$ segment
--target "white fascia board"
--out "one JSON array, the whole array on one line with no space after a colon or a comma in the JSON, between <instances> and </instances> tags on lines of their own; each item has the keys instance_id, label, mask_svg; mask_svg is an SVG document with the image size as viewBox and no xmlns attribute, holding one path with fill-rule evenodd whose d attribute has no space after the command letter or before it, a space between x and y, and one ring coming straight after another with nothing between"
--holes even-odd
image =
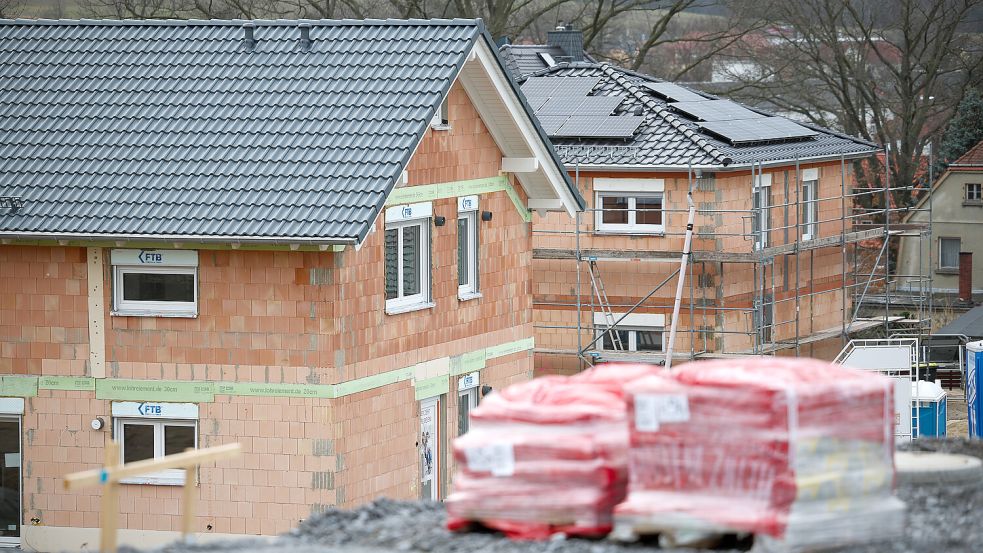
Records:
<instances>
[{"instance_id":1,"label":"white fascia board","mask_svg":"<svg viewBox=\"0 0 983 553\"><path fill-rule=\"evenodd\" d=\"M534 157L503 157L501 170L504 172L515 173L529 173L537 171L539 168L540 164L538 159Z\"/></svg>"},{"instance_id":2,"label":"white fascia board","mask_svg":"<svg viewBox=\"0 0 983 553\"><path fill-rule=\"evenodd\" d=\"M539 169L551 185L557 197L563 201L563 207L572 218L580 207L566 184L564 167L556 165L547 145L543 141L531 119L532 115L526 112L508 80L509 78L499 66L486 41L479 38L476 45L477 60L511 115L519 130L523 140L534 157L540 160ZM483 117L484 122L490 131L496 121ZM480 107L473 94L469 94L480 114ZM467 80L462 78L462 84L468 88ZM529 189L523 186L529 195ZM520 176L519 183L523 182Z\"/></svg>"},{"instance_id":3,"label":"white fascia board","mask_svg":"<svg viewBox=\"0 0 983 553\"><path fill-rule=\"evenodd\" d=\"M564 206L561 199L550 199L530 198L527 205L530 210L562 210Z\"/></svg>"}]
</instances>

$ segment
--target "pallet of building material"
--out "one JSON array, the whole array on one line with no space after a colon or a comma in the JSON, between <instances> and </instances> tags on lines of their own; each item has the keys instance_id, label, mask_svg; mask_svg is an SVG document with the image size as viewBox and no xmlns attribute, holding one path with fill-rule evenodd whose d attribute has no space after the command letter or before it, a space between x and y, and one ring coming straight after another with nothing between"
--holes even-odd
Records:
<instances>
[{"instance_id":1,"label":"pallet of building material","mask_svg":"<svg viewBox=\"0 0 983 553\"><path fill-rule=\"evenodd\" d=\"M585 537L603 537L611 530L613 508L624 499L627 486L627 460L628 430L624 392L624 384L656 373L657 368L646 365L617 364L600 366L573 377L546 377L508 387L486 398L472 411L470 432L454 441L454 454L458 467L452 491L445 502L450 530L463 531L479 526L495 530L515 539L546 539L557 533Z\"/></svg>"},{"instance_id":2,"label":"pallet of building material","mask_svg":"<svg viewBox=\"0 0 983 553\"><path fill-rule=\"evenodd\" d=\"M630 430L628 498L615 509L615 537L622 540L650 534L689 538L731 534L754 534L757 549L784 551L808 551L892 538L902 533L904 505L893 496L893 389L890 379L817 361L768 357L687 363L674 372L634 381L628 396Z\"/></svg>"}]
</instances>

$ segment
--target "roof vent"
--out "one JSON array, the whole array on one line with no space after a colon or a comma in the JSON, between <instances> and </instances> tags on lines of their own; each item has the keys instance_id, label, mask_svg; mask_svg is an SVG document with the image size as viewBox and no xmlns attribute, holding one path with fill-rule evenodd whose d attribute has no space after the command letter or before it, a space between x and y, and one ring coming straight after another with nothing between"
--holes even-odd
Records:
<instances>
[{"instance_id":1,"label":"roof vent","mask_svg":"<svg viewBox=\"0 0 983 553\"><path fill-rule=\"evenodd\" d=\"M256 43L254 32L255 26L253 23L246 23L242 25L244 33L244 45L246 50L250 51L254 50Z\"/></svg>"},{"instance_id":2,"label":"roof vent","mask_svg":"<svg viewBox=\"0 0 983 553\"><path fill-rule=\"evenodd\" d=\"M312 41L310 35L311 26L308 24L299 24L300 38L300 48L304 51L309 51L312 45Z\"/></svg>"}]
</instances>

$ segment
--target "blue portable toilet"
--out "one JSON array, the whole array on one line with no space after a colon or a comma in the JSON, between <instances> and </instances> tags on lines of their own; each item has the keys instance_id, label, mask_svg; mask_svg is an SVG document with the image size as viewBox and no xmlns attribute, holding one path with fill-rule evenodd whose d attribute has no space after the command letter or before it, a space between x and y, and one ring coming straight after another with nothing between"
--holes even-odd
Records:
<instances>
[{"instance_id":1,"label":"blue portable toilet","mask_svg":"<svg viewBox=\"0 0 983 553\"><path fill-rule=\"evenodd\" d=\"M966 343L966 396L968 416L968 433L970 438L983 438L983 397L980 396L983 389L983 341Z\"/></svg>"},{"instance_id":2,"label":"blue portable toilet","mask_svg":"<svg viewBox=\"0 0 983 553\"><path fill-rule=\"evenodd\" d=\"M915 406L912 409L913 422L912 426L913 438L942 437L946 436L947 414L946 393L938 383L926 381L917 381L912 383L912 399Z\"/></svg>"}]
</instances>

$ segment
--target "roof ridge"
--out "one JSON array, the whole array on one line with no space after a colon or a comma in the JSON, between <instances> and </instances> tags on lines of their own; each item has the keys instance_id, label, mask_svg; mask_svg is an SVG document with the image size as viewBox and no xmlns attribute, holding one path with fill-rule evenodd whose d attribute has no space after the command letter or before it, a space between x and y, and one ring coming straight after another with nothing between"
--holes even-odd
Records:
<instances>
[{"instance_id":1,"label":"roof ridge","mask_svg":"<svg viewBox=\"0 0 983 553\"><path fill-rule=\"evenodd\" d=\"M602 71L615 81L618 85L625 89L637 99L644 104L698 146L706 153L725 166L731 163L732 159L707 142L705 138L684 124L665 107L659 105L648 95L644 93L624 76L614 69L607 63L601 63L600 67Z\"/></svg>"},{"instance_id":2,"label":"roof ridge","mask_svg":"<svg viewBox=\"0 0 983 553\"><path fill-rule=\"evenodd\" d=\"M450 19L298 19L139 19L32 19L24 18L8 19L0 18L0 25L73 26L240 26L248 23L259 26L291 26L301 24L307 24L327 26L411 26L415 25L446 26L454 25L471 26L481 26L481 20L460 18Z\"/></svg>"}]
</instances>

